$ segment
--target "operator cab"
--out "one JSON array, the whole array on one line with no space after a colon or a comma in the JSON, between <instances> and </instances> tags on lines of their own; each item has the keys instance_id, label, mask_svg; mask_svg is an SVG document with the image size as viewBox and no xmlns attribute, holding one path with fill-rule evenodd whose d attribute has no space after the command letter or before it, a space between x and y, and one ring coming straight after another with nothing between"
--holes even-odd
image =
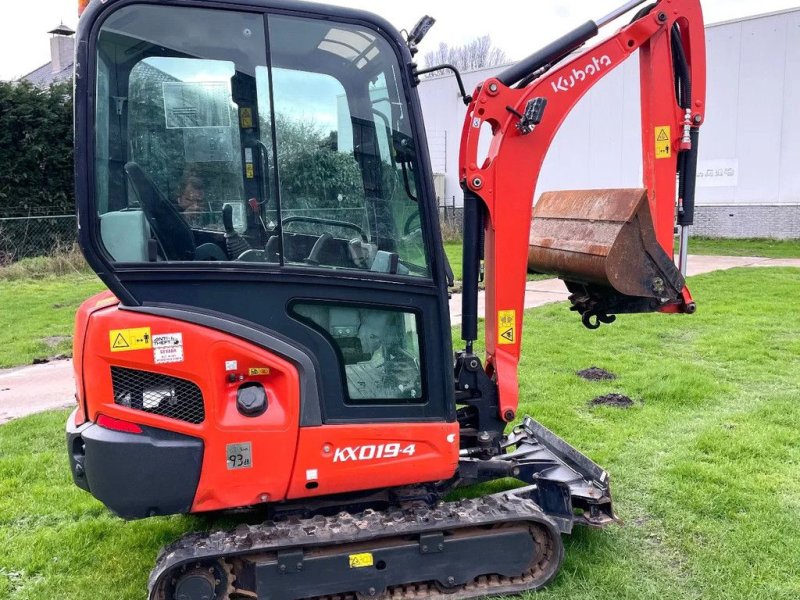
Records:
<instances>
[{"instance_id":1,"label":"operator cab","mask_svg":"<svg viewBox=\"0 0 800 600\"><path fill-rule=\"evenodd\" d=\"M275 14L266 19L258 14L151 6L124 7L110 15L100 29L97 44L95 198L102 250L114 262L246 262L267 265L370 271L427 278L430 273L418 202L418 159L397 54L383 37L364 26Z\"/></svg>"},{"instance_id":2,"label":"operator cab","mask_svg":"<svg viewBox=\"0 0 800 600\"><path fill-rule=\"evenodd\" d=\"M81 20L76 96L76 157L80 168L77 183L82 248L93 268L126 307L142 311L179 307L185 319L199 322L211 313L296 343L316 366L319 406L304 408L303 425L366 419L454 420L451 354L449 320L446 277L426 141L406 43L389 24L365 12L303 3L206 3L202 6L117 2L91 4ZM337 364L341 378L327 376Z\"/></svg>"}]
</instances>

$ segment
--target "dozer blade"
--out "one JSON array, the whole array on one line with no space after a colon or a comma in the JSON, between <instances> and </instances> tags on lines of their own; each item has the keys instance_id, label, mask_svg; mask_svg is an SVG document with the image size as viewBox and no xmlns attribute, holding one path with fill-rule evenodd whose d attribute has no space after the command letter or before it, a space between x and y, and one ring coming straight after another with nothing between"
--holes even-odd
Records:
<instances>
[{"instance_id":1,"label":"dozer blade","mask_svg":"<svg viewBox=\"0 0 800 600\"><path fill-rule=\"evenodd\" d=\"M609 476L606 471L555 434L530 417L525 417L522 423L514 428L502 445L503 452L489 459L463 457L460 462L459 474L465 486L492 481L504 476L513 478L532 485L527 488L517 488L514 494L531 498L558 527L563 534L570 534L576 524L599 528L619 521L613 511Z\"/></svg>"},{"instance_id":2,"label":"dozer blade","mask_svg":"<svg viewBox=\"0 0 800 600\"><path fill-rule=\"evenodd\" d=\"M646 190L642 189L608 189L604 190L563 191L544 193L535 207L531 229L528 265L530 271L555 274L565 281L572 295L573 309L581 314L586 325L595 329L602 322L612 322L614 313L653 312L667 305L681 302L685 281L670 257L657 242Z\"/></svg>"}]
</instances>

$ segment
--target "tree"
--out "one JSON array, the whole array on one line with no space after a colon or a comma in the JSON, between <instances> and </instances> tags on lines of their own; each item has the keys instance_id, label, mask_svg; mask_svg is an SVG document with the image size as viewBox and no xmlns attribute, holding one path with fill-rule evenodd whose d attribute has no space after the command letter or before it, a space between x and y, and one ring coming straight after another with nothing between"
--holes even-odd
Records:
<instances>
[{"instance_id":1,"label":"tree","mask_svg":"<svg viewBox=\"0 0 800 600\"><path fill-rule=\"evenodd\" d=\"M327 131L313 120L298 120L279 113L276 117L276 129L278 140L278 158L282 208L291 210L363 208L363 182L358 165L352 153L338 151L337 132Z\"/></svg>"},{"instance_id":2,"label":"tree","mask_svg":"<svg viewBox=\"0 0 800 600\"><path fill-rule=\"evenodd\" d=\"M500 65L509 62L509 58L503 50L493 45L490 35L484 35L460 46L450 46L443 41L435 51L429 52L424 55L424 62L427 67L431 67L445 63L451 64L462 71L468 71Z\"/></svg>"},{"instance_id":3,"label":"tree","mask_svg":"<svg viewBox=\"0 0 800 600\"><path fill-rule=\"evenodd\" d=\"M0 183L0 207L4 214L66 214L74 212L72 129L72 102L70 86L61 84L47 89L39 89L27 83L0 83Z\"/></svg>"}]
</instances>

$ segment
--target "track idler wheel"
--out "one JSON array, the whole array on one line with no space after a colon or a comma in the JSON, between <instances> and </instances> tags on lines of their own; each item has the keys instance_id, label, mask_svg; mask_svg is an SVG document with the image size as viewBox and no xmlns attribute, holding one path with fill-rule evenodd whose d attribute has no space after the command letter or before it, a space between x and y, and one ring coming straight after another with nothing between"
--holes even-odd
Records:
<instances>
[{"instance_id":1,"label":"track idler wheel","mask_svg":"<svg viewBox=\"0 0 800 600\"><path fill-rule=\"evenodd\" d=\"M234 590L232 570L228 564L220 561L214 561L210 563L198 563L187 565L172 581L166 596L166 600L229 600Z\"/></svg>"}]
</instances>

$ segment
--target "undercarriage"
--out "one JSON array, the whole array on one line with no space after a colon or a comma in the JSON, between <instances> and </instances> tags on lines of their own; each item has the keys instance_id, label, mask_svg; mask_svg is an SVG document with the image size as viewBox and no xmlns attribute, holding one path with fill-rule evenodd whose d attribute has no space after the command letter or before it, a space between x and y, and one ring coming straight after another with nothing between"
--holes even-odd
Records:
<instances>
[{"instance_id":1,"label":"undercarriage","mask_svg":"<svg viewBox=\"0 0 800 600\"><path fill-rule=\"evenodd\" d=\"M362 505L382 506L356 513L344 511L332 515L330 506L289 507L275 514L275 519L259 525L243 525L232 530L187 535L163 550L150 577L149 600L235 600L249 598L264 600L403 598L440 598L463 599L534 591L546 585L559 570L563 554L561 534L570 532L575 523L598 527L614 522L607 473L531 418L527 418L502 443L502 452L491 458L463 458L457 476L450 482L395 491L390 496L364 497ZM529 483L527 487L470 500L442 501L442 497L461 487L508 477ZM358 507L357 500L339 500L340 506Z\"/></svg>"}]
</instances>

